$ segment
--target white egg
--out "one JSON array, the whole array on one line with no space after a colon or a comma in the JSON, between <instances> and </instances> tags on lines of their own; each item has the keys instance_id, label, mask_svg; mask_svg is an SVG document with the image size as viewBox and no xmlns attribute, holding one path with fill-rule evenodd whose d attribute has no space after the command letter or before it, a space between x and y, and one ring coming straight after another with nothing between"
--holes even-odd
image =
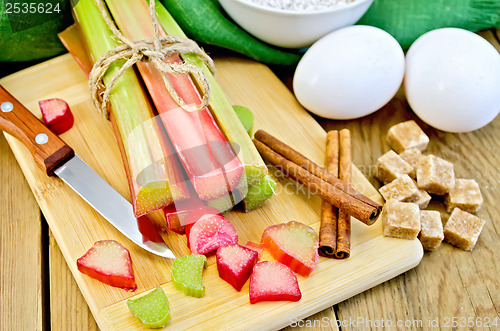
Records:
<instances>
[{"instance_id":1,"label":"white egg","mask_svg":"<svg viewBox=\"0 0 500 331\"><path fill-rule=\"evenodd\" d=\"M413 111L426 123L440 130L452 132L467 132L481 128L493 120L498 114L500 110L500 54L491 44L477 34L462 29L452 28L444 28L431 31L423 35L414 42L408 51L406 58L406 70L404 86L408 102Z\"/></svg>"},{"instance_id":2,"label":"white egg","mask_svg":"<svg viewBox=\"0 0 500 331\"><path fill-rule=\"evenodd\" d=\"M319 40L311 46L300 61L295 72L293 82L294 92L298 100L306 109L319 116L331 119L352 119L367 115L379 109L392 99L401 85L403 79L405 62L403 51L398 43L389 33L375 27L358 25L334 31Z\"/></svg>"}]
</instances>

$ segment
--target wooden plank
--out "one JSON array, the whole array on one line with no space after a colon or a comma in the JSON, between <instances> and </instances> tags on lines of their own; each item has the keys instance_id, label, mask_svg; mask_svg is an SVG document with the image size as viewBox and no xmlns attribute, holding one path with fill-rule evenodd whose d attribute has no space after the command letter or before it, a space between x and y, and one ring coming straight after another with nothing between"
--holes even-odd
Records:
<instances>
[{"instance_id":1,"label":"wooden plank","mask_svg":"<svg viewBox=\"0 0 500 331\"><path fill-rule=\"evenodd\" d=\"M49 266L50 288L50 324L52 330L80 330L97 331L98 327L89 308L68 268L67 264L52 233L49 230Z\"/></svg>"},{"instance_id":2,"label":"wooden plank","mask_svg":"<svg viewBox=\"0 0 500 331\"><path fill-rule=\"evenodd\" d=\"M1 228L0 235L0 321L1 330L44 330L44 319L42 249L42 236L40 210L20 169L4 137L0 134L0 183L0 200L2 204L0 211Z\"/></svg>"},{"instance_id":3,"label":"wooden plank","mask_svg":"<svg viewBox=\"0 0 500 331\"><path fill-rule=\"evenodd\" d=\"M340 320L347 320L351 317L362 317L376 321L384 320L417 322L422 321L424 329L429 328L429 322L438 319L440 327L444 328L445 318L492 318L497 317L500 324L500 282L497 277L491 276L500 274L500 265L497 254L500 249L500 208L497 201L500 188L500 174L498 170L500 159L500 116L484 128L470 133L458 134L448 133L433 129L422 122L414 115L405 100L404 96L401 92L389 105L369 116L355 121L329 121L320 119L320 124L327 130L348 127L353 131L353 147L355 163L375 186L380 185L373 177L372 166L378 157L390 149L384 138L389 127L399 122L411 119L416 120L430 137L429 147L424 153L435 154L454 163L457 177L477 179L484 197L484 205L477 215L487 221L477 245L472 252L464 252L445 243L435 252L426 252L419 266L409 272L343 302L338 305L337 316ZM494 45L500 53L500 46L490 30L479 33ZM441 211L446 220L448 216L442 209L438 202L430 207ZM360 328L347 324L342 330L356 330Z\"/></svg>"},{"instance_id":4,"label":"wooden plank","mask_svg":"<svg viewBox=\"0 0 500 331\"><path fill-rule=\"evenodd\" d=\"M58 179L48 178L36 167L25 147L11 137L7 138L31 186L72 273L101 329L137 329L139 322L127 309L125 299L162 284L171 302L174 319L170 325L182 328L195 327L205 329L223 327L249 328L263 326L277 328L290 324L294 318L303 318L378 284L416 265L420 260L422 252L420 243L383 237L380 222L370 228L356 221L353 225L353 249L349 260L339 261L322 258L310 278L298 278L304 295L299 303L281 302L249 305L248 286L239 294L217 276L214 256L210 257L204 279L208 294L202 299L190 298L174 289L170 281L170 261L152 255L137 247L113 228ZM62 136L76 152L121 193L128 197L126 181L116 145L109 124L94 111L88 96L86 78L70 57L66 55L2 80L2 84L32 111L37 112L37 100L55 96L65 99L70 105L75 115L75 127ZM225 58L217 60L218 78L233 103L246 105L254 111L256 116L255 127L265 129L291 144L318 163L323 163L325 132L311 116L303 110L290 92L267 67L252 61ZM240 242L259 241L263 230L269 225L294 220L308 224L317 230L319 226L319 198L309 195L288 179L278 178L279 183L276 196L252 213L232 212L227 215L238 231ZM131 293L104 285L78 272L75 262L96 240L114 239L123 243L131 251L138 287L137 293ZM353 184L369 196L380 201L381 197L356 168L353 174ZM178 256L188 254L184 236L168 233L163 237ZM36 85L36 89L28 91L22 87ZM41 87L39 81L46 82Z\"/></svg>"}]
</instances>

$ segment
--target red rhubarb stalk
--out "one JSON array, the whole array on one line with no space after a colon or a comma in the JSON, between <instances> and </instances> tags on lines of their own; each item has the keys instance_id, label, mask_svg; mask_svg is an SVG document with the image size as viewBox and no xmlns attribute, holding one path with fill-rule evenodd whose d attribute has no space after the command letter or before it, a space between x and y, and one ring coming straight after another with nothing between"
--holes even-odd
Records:
<instances>
[{"instance_id":1,"label":"red rhubarb stalk","mask_svg":"<svg viewBox=\"0 0 500 331\"><path fill-rule=\"evenodd\" d=\"M239 183L244 168L235 154L207 108L197 112L188 112L178 105L167 90L161 74L152 63L138 62L138 67L161 118L163 124L199 197L204 200L214 200L223 196L232 191ZM124 35L131 40L152 39L154 35L149 7L145 0L105 0L118 26ZM167 75L176 93L183 99L186 104L200 104L202 100L196 87L191 78L188 74L169 75ZM180 57L175 54L164 59L168 63L182 63ZM165 35L159 27L161 36Z\"/></svg>"},{"instance_id":2,"label":"red rhubarb stalk","mask_svg":"<svg viewBox=\"0 0 500 331\"><path fill-rule=\"evenodd\" d=\"M89 52L82 41L82 34L79 28L79 24L73 24L58 34L59 39L86 75L89 77L93 65Z\"/></svg>"},{"instance_id":3,"label":"red rhubarb stalk","mask_svg":"<svg viewBox=\"0 0 500 331\"><path fill-rule=\"evenodd\" d=\"M241 163L245 166L245 173L246 175L245 184L251 185L255 185L260 183L268 172L267 168L262 158L252 142L246 130L233 109L231 104L213 75L206 64L202 61L198 55L191 53L183 53L180 58L196 66L203 71L209 82L211 91L209 108L217 123L227 139L240 150L236 151ZM160 1L155 0L157 18L166 34L173 36L178 36L185 37L185 34L167 11Z\"/></svg>"}]
</instances>

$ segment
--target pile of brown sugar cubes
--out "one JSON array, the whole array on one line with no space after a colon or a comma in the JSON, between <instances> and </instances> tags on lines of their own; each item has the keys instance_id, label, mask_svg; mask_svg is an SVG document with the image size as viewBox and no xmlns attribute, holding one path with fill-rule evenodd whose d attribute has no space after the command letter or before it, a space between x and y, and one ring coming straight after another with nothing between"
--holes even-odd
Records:
<instances>
[{"instance_id":1,"label":"pile of brown sugar cubes","mask_svg":"<svg viewBox=\"0 0 500 331\"><path fill-rule=\"evenodd\" d=\"M418 125L415 121L411 120L393 126L388 130L387 139L393 149L380 157L377 161L377 179L385 185L378 190L386 201L382 213L382 220L385 236L407 239L414 239L418 236L425 250L431 251L437 249L444 240L464 250L472 250L476 243L485 221L474 215L479 209L483 202L481 192L477 183L474 179L456 179L453 164L435 155L426 155L422 154L429 142L429 138ZM427 208L431 199L431 194L440 196L444 196L444 201L447 211L452 213L443 229L440 211L422 210Z\"/></svg>"}]
</instances>

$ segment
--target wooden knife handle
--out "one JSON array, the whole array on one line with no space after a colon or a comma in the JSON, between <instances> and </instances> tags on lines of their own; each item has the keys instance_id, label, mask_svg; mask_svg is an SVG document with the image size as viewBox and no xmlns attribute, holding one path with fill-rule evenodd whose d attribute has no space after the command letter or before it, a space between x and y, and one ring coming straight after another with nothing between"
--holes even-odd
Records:
<instances>
[{"instance_id":1,"label":"wooden knife handle","mask_svg":"<svg viewBox=\"0 0 500 331\"><path fill-rule=\"evenodd\" d=\"M0 85L0 129L19 139L25 145L26 145L32 154L37 165L50 176L54 174L54 170L74 156L74 151L69 146L47 127L25 107L7 91Z\"/></svg>"}]
</instances>

